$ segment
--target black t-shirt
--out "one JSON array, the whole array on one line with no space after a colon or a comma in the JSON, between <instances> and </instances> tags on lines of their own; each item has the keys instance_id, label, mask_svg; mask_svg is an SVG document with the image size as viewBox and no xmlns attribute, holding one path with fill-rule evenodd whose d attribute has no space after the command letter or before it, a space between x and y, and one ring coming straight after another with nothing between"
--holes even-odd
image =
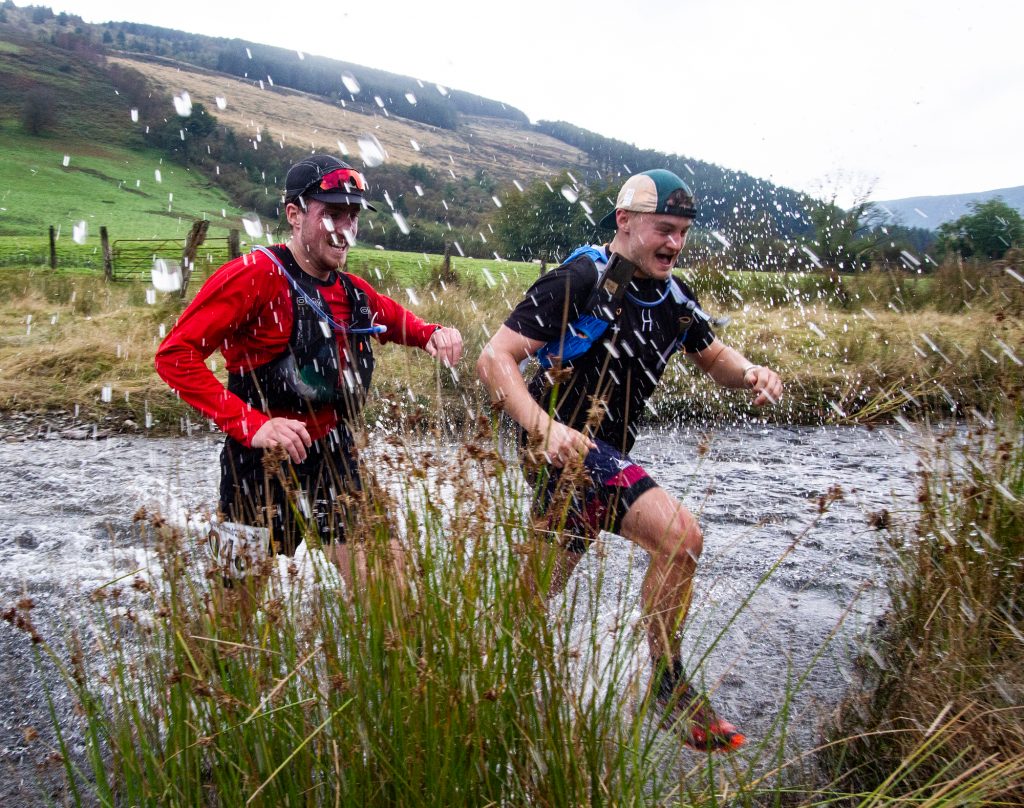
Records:
<instances>
[{"instance_id":1,"label":"black t-shirt","mask_svg":"<svg viewBox=\"0 0 1024 808\"><path fill-rule=\"evenodd\" d=\"M699 352L710 345L715 337L707 323L695 316L669 287L671 282L691 300L697 302L691 290L675 276L670 282L645 278L632 280L622 303L622 313L587 353L572 362L572 377L557 384L556 415L561 422L582 430L596 399L605 401L594 436L625 453L632 447L645 402L653 392L672 354L680 348L688 352ZM506 320L504 325L528 338L548 342L561 339L567 323L574 323L583 313L599 274L592 259L583 255L539 278ZM554 387L545 382L543 371L530 382L530 390L536 400L549 412Z\"/></svg>"}]
</instances>

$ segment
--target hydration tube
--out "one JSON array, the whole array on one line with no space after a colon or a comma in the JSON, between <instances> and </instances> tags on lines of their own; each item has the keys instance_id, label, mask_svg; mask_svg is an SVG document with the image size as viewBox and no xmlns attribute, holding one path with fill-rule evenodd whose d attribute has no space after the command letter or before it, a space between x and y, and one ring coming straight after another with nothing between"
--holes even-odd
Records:
<instances>
[{"instance_id":1,"label":"hydration tube","mask_svg":"<svg viewBox=\"0 0 1024 808\"><path fill-rule=\"evenodd\" d=\"M372 325L366 328L353 328L339 323L319 306L315 299L311 298L286 269L274 253L267 248L260 245L253 246L253 252L259 251L267 256L284 275L294 290L318 316L324 320L337 332L355 334L381 334L387 331L387 325Z\"/></svg>"}]
</instances>

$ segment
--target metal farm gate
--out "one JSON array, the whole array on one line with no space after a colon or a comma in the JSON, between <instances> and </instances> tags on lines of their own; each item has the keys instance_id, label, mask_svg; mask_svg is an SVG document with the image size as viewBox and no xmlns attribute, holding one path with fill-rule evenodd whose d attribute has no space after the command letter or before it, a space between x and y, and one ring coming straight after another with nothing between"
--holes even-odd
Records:
<instances>
[{"instance_id":1,"label":"metal farm gate","mask_svg":"<svg viewBox=\"0 0 1024 808\"><path fill-rule=\"evenodd\" d=\"M116 281L149 280L156 258L180 264L186 247L186 239L118 239L111 242L110 278ZM196 250L192 265L192 275L204 278L231 258L238 254L237 238L227 237L214 237L205 239Z\"/></svg>"}]
</instances>

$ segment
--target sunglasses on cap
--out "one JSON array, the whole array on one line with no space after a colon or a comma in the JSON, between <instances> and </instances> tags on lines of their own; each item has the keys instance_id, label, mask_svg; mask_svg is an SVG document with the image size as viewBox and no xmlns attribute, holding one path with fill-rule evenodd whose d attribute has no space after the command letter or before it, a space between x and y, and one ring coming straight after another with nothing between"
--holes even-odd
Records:
<instances>
[{"instance_id":1,"label":"sunglasses on cap","mask_svg":"<svg viewBox=\"0 0 1024 808\"><path fill-rule=\"evenodd\" d=\"M367 190L367 184L364 176L357 170L350 168L338 168L325 174L314 187L321 191L342 191L350 194L353 187L361 192Z\"/></svg>"}]
</instances>

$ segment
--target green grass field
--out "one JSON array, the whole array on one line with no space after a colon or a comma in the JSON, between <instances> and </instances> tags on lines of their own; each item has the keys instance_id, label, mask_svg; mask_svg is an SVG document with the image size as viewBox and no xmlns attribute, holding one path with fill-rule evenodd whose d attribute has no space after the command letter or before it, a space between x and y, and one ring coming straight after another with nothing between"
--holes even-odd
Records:
<instances>
[{"instance_id":1,"label":"green grass field","mask_svg":"<svg viewBox=\"0 0 1024 808\"><path fill-rule=\"evenodd\" d=\"M19 133L7 125L0 134L4 140L4 158L0 163L0 237L45 237L49 226L59 227L61 239L72 240L73 228L80 222L86 222L87 241L98 240L99 226L107 226L112 238L163 238L184 236L195 218L210 218L213 229L241 228L240 217L244 212L234 207L223 192L181 166L164 162L156 151L135 151L116 146L103 148L91 145L77 147L58 138L32 138Z\"/></svg>"}]
</instances>

